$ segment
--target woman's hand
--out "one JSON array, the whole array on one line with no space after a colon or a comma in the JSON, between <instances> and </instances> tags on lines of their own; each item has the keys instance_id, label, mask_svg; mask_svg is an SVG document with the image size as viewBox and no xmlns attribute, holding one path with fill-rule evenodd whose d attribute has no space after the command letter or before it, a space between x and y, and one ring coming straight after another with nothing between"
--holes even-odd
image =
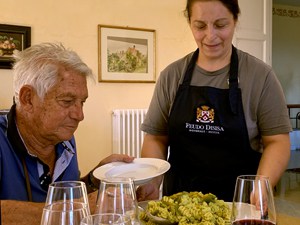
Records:
<instances>
[{"instance_id":1,"label":"woman's hand","mask_svg":"<svg viewBox=\"0 0 300 225\"><path fill-rule=\"evenodd\" d=\"M159 180L154 181L153 179L152 182L146 184L138 187L137 192L136 190L137 199L138 201L155 200L159 199L159 192L160 184Z\"/></svg>"},{"instance_id":2,"label":"woman's hand","mask_svg":"<svg viewBox=\"0 0 300 225\"><path fill-rule=\"evenodd\" d=\"M91 214L95 214L96 204L98 194L98 190L96 191L95 191L91 193L88 194L89 205Z\"/></svg>"},{"instance_id":3,"label":"woman's hand","mask_svg":"<svg viewBox=\"0 0 300 225\"><path fill-rule=\"evenodd\" d=\"M268 215L268 196L267 187L262 183L259 184L261 185L256 185L256 189L255 187L254 190L251 194L250 199L250 203L253 205L255 205L256 210L260 211L262 217L267 217Z\"/></svg>"}]
</instances>

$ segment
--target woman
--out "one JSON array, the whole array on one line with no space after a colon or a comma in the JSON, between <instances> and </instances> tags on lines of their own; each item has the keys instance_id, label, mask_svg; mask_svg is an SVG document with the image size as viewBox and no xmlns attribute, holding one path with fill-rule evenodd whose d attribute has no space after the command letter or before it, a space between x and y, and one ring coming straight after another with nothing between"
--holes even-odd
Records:
<instances>
[{"instance_id":1,"label":"woman","mask_svg":"<svg viewBox=\"0 0 300 225\"><path fill-rule=\"evenodd\" d=\"M237 176L243 174L262 174L270 177L271 182L274 187L287 167L290 152L289 135L291 128L283 92L279 83L274 73L270 67L256 58L232 46L232 41L240 10L237 0L188 0L185 12L193 35L198 47L196 51L173 63L163 70L158 80L146 119L142 125L142 129L146 134L142 150L142 157L154 157L168 160L171 164L171 169L165 174L163 195L169 195L182 191L200 191L204 193L212 192L220 199L231 201ZM137 192L139 200L154 199L158 198L161 176L148 184L139 188Z\"/></svg>"}]
</instances>

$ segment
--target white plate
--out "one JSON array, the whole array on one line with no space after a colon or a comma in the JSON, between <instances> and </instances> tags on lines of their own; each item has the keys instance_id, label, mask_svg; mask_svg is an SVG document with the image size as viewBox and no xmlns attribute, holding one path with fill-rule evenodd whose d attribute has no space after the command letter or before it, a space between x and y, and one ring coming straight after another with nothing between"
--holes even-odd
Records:
<instances>
[{"instance_id":1,"label":"white plate","mask_svg":"<svg viewBox=\"0 0 300 225\"><path fill-rule=\"evenodd\" d=\"M94 177L98 178L100 180L106 179L114 177L129 177L133 178L136 185L140 185L144 184L148 182L153 178L157 176L161 175L168 171L170 167L170 165L167 161L159 159L153 158L136 158L132 163L118 162L113 162L102 166L97 168L93 173Z\"/></svg>"}]
</instances>

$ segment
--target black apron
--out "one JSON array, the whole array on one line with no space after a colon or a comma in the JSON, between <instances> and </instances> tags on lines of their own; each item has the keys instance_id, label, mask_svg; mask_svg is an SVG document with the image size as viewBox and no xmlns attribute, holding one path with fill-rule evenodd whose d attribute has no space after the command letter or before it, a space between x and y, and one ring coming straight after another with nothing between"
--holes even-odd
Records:
<instances>
[{"instance_id":1,"label":"black apron","mask_svg":"<svg viewBox=\"0 0 300 225\"><path fill-rule=\"evenodd\" d=\"M243 111L241 91L238 87L238 59L236 48L232 47L229 82L229 89L220 89L212 87L190 85L194 68L199 54L199 48L195 51L187 68L183 82L179 87L175 99L170 115L169 125L170 154L168 159L171 164L171 168L164 176L163 195L169 195L183 191L201 191L203 194L208 193L213 193L220 199L227 201L232 201L237 176L245 174L256 174L261 154L251 149L245 120Z\"/></svg>"}]
</instances>

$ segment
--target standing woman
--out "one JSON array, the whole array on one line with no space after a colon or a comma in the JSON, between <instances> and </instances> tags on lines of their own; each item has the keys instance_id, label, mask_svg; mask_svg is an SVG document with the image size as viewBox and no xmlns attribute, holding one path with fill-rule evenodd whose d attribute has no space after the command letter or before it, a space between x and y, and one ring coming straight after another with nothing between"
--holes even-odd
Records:
<instances>
[{"instance_id":1,"label":"standing woman","mask_svg":"<svg viewBox=\"0 0 300 225\"><path fill-rule=\"evenodd\" d=\"M291 128L284 95L281 87L271 67L260 60L232 46L232 41L240 10L237 0L187 0L185 12L193 35L198 47L196 51L171 64L162 71L157 83L147 116L141 128L146 134L142 150L142 157L152 157L166 159L171 163L171 169L164 175L163 195L169 195L182 191L200 191L204 193L212 192L220 199L232 201L236 176L243 174L262 174L270 177L271 183L274 187L284 172L289 160L290 154L289 132ZM148 184L140 187L137 192L138 200L158 199L159 187L163 177L158 177Z\"/></svg>"}]
</instances>

